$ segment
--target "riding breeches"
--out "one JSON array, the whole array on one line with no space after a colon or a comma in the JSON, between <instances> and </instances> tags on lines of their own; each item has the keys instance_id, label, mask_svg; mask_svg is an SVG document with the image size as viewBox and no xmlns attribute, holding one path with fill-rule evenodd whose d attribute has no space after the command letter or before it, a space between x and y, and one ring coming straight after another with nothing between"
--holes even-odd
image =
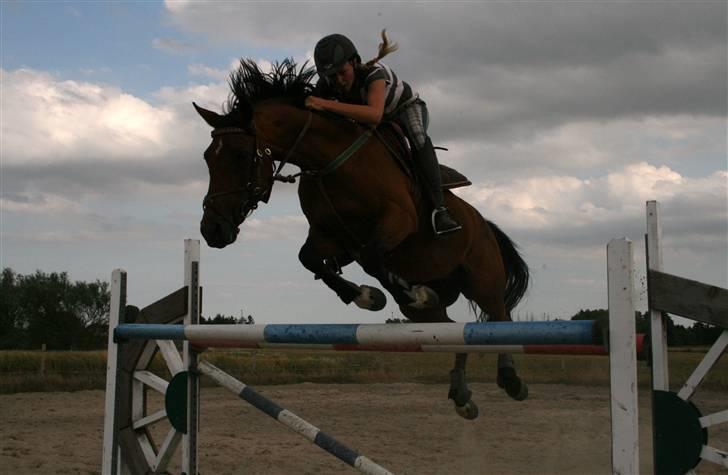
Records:
<instances>
[{"instance_id":1,"label":"riding breeches","mask_svg":"<svg viewBox=\"0 0 728 475\"><path fill-rule=\"evenodd\" d=\"M397 116L397 120L405 129L408 138L412 143L413 148L418 151L424 146L427 138L427 130L429 123L429 115L425 102L418 98L413 101L413 103L405 107Z\"/></svg>"},{"instance_id":2,"label":"riding breeches","mask_svg":"<svg viewBox=\"0 0 728 475\"><path fill-rule=\"evenodd\" d=\"M441 188L441 179L438 161L433 145L427 134L429 116L425 102L417 98L412 104L404 108L398 115L398 120L404 127L413 148L415 162L424 181L425 189L435 209L443 206L444 200Z\"/></svg>"}]
</instances>

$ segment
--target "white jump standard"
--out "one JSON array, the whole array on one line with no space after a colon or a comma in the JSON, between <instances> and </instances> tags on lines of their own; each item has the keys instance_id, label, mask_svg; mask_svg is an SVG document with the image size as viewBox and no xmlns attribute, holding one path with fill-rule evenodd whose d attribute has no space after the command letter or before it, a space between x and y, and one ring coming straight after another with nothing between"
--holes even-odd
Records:
<instances>
[{"instance_id":1,"label":"white jump standard","mask_svg":"<svg viewBox=\"0 0 728 475\"><path fill-rule=\"evenodd\" d=\"M204 361L197 361L197 349L220 346L279 348L300 348L381 351L448 351L467 352L500 351L504 348L520 348L522 352L564 352L577 354L585 348L591 353L604 348L601 329L591 321L451 323L418 324L240 325L201 325L193 323L199 315L201 304L201 290L199 286L199 242L187 240L186 286L140 311L136 318L130 319L126 308L125 273L117 269L112 276L112 310L110 322L108 380L103 473L160 473L166 471L177 446L182 443L182 473L197 474L197 440L199 401L198 375L207 375L256 407L327 451L364 473L385 474L387 470L319 431L315 427L264 398L247 386ZM157 352L161 353L173 377L168 383L150 371L151 360ZM148 433L149 426L167 419L172 427L162 444L156 446ZM145 393L148 389L165 394L165 408L155 412L147 410ZM620 349L635 358L634 336L620 344L618 338L612 338L610 350ZM180 340L189 350L186 361L180 356L172 340ZM624 371L618 384L627 390L637 387ZM620 427L614 434L625 444L634 439ZM624 313L633 322L634 311L627 308ZM120 323L129 320L143 323Z\"/></svg>"},{"instance_id":2,"label":"white jump standard","mask_svg":"<svg viewBox=\"0 0 728 475\"><path fill-rule=\"evenodd\" d=\"M126 273L117 269L112 275L110 322L102 474L165 473L176 450L182 444L182 474L197 475L197 436L199 417L199 375L206 375L283 424L364 473L382 475L390 472L367 459L208 363L198 360L197 350L212 347L331 349L343 351L398 351L501 352L506 347L510 352L563 353L595 352L609 343L612 429L612 474L630 475L639 473L636 355L641 339L635 335L635 304L632 243L624 239L611 241L607 247L609 316L609 338L591 321L405 324L263 325L199 325L201 290L199 283L199 241L185 241L185 286L132 316L126 304ZM655 472L661 475L689 473L702 459L728 468L728 453L708 445L708 428L728 421L728 409L704 416L689 400L697 385L728 347L728 290L662 273L656 203L651 201L648 205L648 297L652 317L654 457ZM679 393L669 392L663 311L723 327L723 333ZM172 376L170 383L150 371L151 360L160 352ZM149 436L149 427L161 421L169 421L172 428L159 446ZM147 407L146 392L150 390L165 394L165 408L154 412ZM180 356L173 340L181 341L185 352Z\"/></svg>"},{"instance_id":3,"label":"white jump standard","mask_svg":"<svg viewBox=\"0 0 728 475\"><path fill-rule=\"evenodd\" d=\"M199 408L199 374L208 376L290 429L305 437L319 447L365 474L374 475L392 475L387 470L328 435L320 431L314 426L206 362L198 360L197 351L184 341L185 355L180 355L172 341L145 338L117 344L110 330L107 372L107 382L102 471L104 475L126 474L169 473L168 466L178 446L182 443L182 474L198 475L197 461ZM168 329L181 328L174 323L182 322L195 327L201 308L201 289L199 285L199 241L185 240L185 286L140 311L137 316L130 314L126 302L126 272L116 269L112 275L110 329L121 327L120 321L129 319L150 322L141 326L154 327L155 322ZM150 371L151 361L157 352L161 353L172 376L169 382ZM168 421L171 427L163 442L157 446L148 429L161 421ZM159 392L165 396L165 408L153 412L147 409L147 389Z\"/></svg>"}]
</instances>

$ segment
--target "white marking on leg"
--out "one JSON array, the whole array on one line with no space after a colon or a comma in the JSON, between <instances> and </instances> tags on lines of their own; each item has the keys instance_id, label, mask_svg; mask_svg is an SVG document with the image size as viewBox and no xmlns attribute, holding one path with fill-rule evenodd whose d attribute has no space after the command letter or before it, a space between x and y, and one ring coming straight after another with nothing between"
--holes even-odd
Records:
<instances>
[{"instance_id":1,"label":"white marking on leg","mask_svg":"<svg viewBox=\"0 0 728 475\"><path fill-rule=\"evenodd\" d=\"M498 357L498 362L497 366L499 369L504 368L514 368L514 362L513 358L511 354L499 354Z\"/></svg>"},{"instance_id":2,"label":"white marking on leg","mask_svg":"<svg viewBox=\"0 0 728 475\"><path fill-rule=\"evenodd\" d=\"M404 293L413 300L407 306L418 309L423 309L430 308L438 304L439 299L436 293L429 288L423 285L414 285Z\"/></svg>"},{"instance_id":3,"label":"white marking on leg","mask_svg":"<svg viewBox=\"0 0 728 475\"><path fill-rule=\"evenodd\" d=\"M355 304L360 308L367 309L371 308L373 306L372 301L370 289L359 285L360 292L358 296L354 300Z\"/></svg>"}]
</instances>

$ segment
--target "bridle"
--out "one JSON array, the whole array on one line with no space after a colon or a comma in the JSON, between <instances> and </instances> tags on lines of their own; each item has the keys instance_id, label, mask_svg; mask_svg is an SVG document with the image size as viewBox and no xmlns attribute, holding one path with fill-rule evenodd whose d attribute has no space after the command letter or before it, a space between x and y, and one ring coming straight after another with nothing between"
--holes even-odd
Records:
<instances>
[{"instance_id":1,"label":"bridle","mask_svg":"<svg viewBox=\"0 0 728 475\"><path fill-rule=\"evenodd\" d=\"M211 133L212 138L227 135L242 135L253 136L255 140L255 154L250 162L247 182L239 187L206 195L203 201L203 211L210 211L235 228L239 225L231 219L217 210L215 206L215 200L220 197L235 194L241 194L239 215L243 221L257 208L260 201L267 203L271 193L274 182L279 181L293 183L296 175L287 177L280 175L280 171L291 158L309 129L312 121L312 114L310 110L307 119L296 139L273 174L273 180L268 184L263 182L261 171L261 164L266 163L273 169L275 165L270 146L262 145L257 134L251 132L251 130L238 127L215 128Z\"/></svg>"}]
</instances>

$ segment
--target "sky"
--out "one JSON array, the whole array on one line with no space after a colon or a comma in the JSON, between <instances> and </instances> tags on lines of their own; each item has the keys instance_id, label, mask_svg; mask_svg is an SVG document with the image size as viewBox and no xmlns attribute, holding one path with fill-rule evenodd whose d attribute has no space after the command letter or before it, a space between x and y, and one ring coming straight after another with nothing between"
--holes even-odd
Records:
<instances>
[{"instance_id":1,"label":"sky","mask_svg":"<svg viewBox=\"0 0 728 475\"><path fill-rule=\"evenodd\" d=\"M645 201L661 201L665 271L728 288L728 164L727 160L728 8L726 1L629 2L578 1L338 3L328 2L43 2L2 0L0 7L0 266L22 273L67 271L72 281L108 280L115 267L128 271L129 303L142 307L182 286L183 239L200 239L201 200L207 189L207 171L201 155L210 143L209 128L192 109L192 101L219 112L228 95L227 77L242 57L266 64L289 57L301 62L311 58L316 41L329 33L344 33L352 39L364 60L374 57L383 27L400 49L384 60L428 102L432 142L450 150L439 154L440 161L463 172L474 184L457 192L516 241L533 274L530 289L513 314L517 319L568 318L580 310L607 307L606 243L622 236L634 240L638 309L645 310L644 257ZM391 298L382 312L369 312L345 305L298 263L297 255L308 231L293 186L278 183L270 201L245 222L236 243L220 251L202 244L203 315L252 315L258 323L373 323L400 316ZM456 322L473 320L461 298L449 314ZM359 283L375 283L354 266L348 266L344 276Z\"/></svg>"}]
</instances>

